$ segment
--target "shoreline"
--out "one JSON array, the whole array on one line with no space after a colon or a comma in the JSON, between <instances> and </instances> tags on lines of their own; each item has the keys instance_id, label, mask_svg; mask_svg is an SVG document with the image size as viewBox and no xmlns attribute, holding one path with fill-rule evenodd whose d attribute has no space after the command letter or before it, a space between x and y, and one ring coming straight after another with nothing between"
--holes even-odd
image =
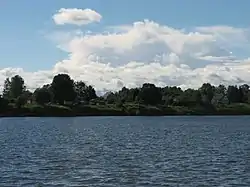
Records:
<instances>
[{"instance_id":1,"label":"shoreline","mask_svg":"<svg viewBox=\"0 0 250 187\"><path fill-rule=\"evenodd\" d=\"M73 115L75 116L71 115L58 116L46 115L42 116L36 115L0 115L0 119L9 118L27 118L25 117L32 118L66 118L83 117L189 117L193 116L202 117L206 117L211 116L209 117L224 116L244 116L250 116L250 114L219 114L213 115L209 114L205 115L195 115L197 114L189 115L181 115L175 114L177 115Z\"/></svg>"},{"instance_id":2,"label":"shoreline","mask_svg":"<svg viewBox=\"0 0 250 187\"><path fill-rule=\"evenodd\" d=\"M122 106L110 105L88 105L74 106L52 105L38 105L30 104L20 108L13 107L9 107L8 109L0 111L0 118L13 117L85 117L120 116L124 117L135 116L194 116L243 116L250 115L250 104L244 104L238 103L240 104L217 106L219 107L199 106L186 107L174 106L168 106L160 105L156 106L142 105L135 104L131 105L126 104Z\"/></svg>"},{"instance_id":3,"label":"shoreline","mask_svg":"<svg viewBox=\"0 0 250 187\"><path fill-rule=\"evenodd\" d=\"M155 114L120 114L60 114L56 115L50 114L43 114L41 115L33 113L24 113L20 114L0 114L0 119L3 118L13 118L32 117L162 117L181 116L179 117L188 116L205 116L203 117L210 116L250 116L250 113L218 113L196 114L198 113L190 114L177 114L179 113L173 114L161 114L163 115L157 114L159 115Z\"/></svg>"}]
</instances>

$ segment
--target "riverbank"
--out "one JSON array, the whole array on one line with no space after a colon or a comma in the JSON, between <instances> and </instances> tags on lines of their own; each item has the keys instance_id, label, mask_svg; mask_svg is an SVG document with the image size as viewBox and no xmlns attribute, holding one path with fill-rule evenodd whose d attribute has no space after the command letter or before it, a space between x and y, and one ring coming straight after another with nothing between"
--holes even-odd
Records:
<instances>
[{"instance_id":1,"label":"riverbank","mask_svg":"<svg viewBox=\"0 0 250 187\"><path fill-rule=\"evenodd\" d=\"M7 110L0 113L0 117L64 117L87 116L160 116L183 115L250 115L250 105L238 103L239 104L223 105L215 107L211 107L198 106L192 107L170 106L150 106L135 104L125 104L121 106L113 105L95 105L73 106L73 107L57 105L38 105L28 104L21 108L11 107Z\"/></svg>"}]
</instances>

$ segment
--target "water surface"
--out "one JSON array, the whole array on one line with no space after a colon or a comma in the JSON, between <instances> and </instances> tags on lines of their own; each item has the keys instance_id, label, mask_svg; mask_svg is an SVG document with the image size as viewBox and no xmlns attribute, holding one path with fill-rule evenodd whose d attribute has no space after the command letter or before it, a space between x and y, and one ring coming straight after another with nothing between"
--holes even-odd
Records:
<instances>
[{"instance_id":1,"label":"water surface","mask_svg":"<svg viewBox=\"0 0 250 187\"><path fill-rule=\"evenodd\" d=\"M219 186L223 187L230 186L250 186L250 117L244 117L95 117L73 118L6 118L0 119L0 187L31 186L94 186L117 187L148 186L152 187L173 186L193 187L198 186Z\"/></svg>"}]
</instances>

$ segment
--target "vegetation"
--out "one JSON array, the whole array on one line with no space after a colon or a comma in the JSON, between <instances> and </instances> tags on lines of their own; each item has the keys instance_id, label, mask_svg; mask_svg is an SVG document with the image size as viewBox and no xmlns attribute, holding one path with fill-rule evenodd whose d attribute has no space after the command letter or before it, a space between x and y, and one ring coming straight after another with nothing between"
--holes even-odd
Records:
<instances>
[{"instance_id":1,"label":"vegetation","mask_svg":"<svg viewBox=\"0 0 250 187\"><path fill-rule=\"evenodd\" d=\"M205 83L198 89L190 89L184 90L175 86L171 87L167 86L162 88L156 86L150 83L145 83L140 87L131 89L124 87L120 90L116 92L109 92L101 96L97 96L95 89L91 85L87 85L82 81L75 82L68 74L59 74L54 77L52 82L37 89L33 92L27 90L24 79L18 75L6 79L3 84L4 88L0 97L0 116L77 116L110 115L250 115L250 95L249 86L245 84L240 86L234 86L232 85L227 87L223 85L214 86L209 83Z\"/></svg>"}]
</instances>

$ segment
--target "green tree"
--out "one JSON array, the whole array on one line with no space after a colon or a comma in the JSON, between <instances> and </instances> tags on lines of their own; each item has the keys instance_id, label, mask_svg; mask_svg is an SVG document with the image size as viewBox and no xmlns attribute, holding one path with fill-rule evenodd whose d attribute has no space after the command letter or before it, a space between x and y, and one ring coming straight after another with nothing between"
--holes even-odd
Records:
<instances>
[{"instance_id":1,"label":"green tree","mask_svg":"<svg viewBox=\"0 0 250 187\"><path fill-rule=\"evenodd\" d=\"M17 108L21 108L22 107L27 103L27 99L26 101L27 98L23 95L19 96L18 96L16 100L16 104L15 102Z\"/></svg>"},{"instance_id":2,"label":"green tree","mask_svg":"<svg viewBox=\"0 0 250 187\"><path fill-rule=\"evenodd\" d=\"M27 90L25 90L22 94L22 95L26 100L27 102L28 100L32 101L32 99L33 93L31 91Z\"/></svg>"},{"instance_id":3,"label":"green tree","mask_svg":"<svg viewBox=\"0 0 250 187\"><path fill-rule=\"evenodd\" d=\"M190 89L190 88L186 90L179 96L178 101L179 101L179 105L188 106L193 106L200 105L202 100L202 98L201 94L198 90Z\"/></svg>"},{"instance_id":4,"label":"green tree","mask_svg":"<svg viewBox=\"0 0 250 187\"><path fill-rule=\"evenodd\" d=\"M161 89L163 103L166 105L175 105L179 103L179 100L183 93L182 89L179 87L175 87L177 86L169 87L167 86Z\"/></svg>"},{"instance_id":5,"label":"green tree","mask_svg":"<svg viewBox=\"0 0 250 187\"><path fill-rule=\"evenodd\" d=\"M47 104L47 103L51 102L52 98L51 92L47 88L43 87L44 88L39 88L35 90L34 94L34 98L37 103L41 105Z\"/></svg>"},{"instance_id":6,"label":"green tree","mask_svg":"<svg viewBox=\"0 0 250 187\"><path fill-rule=\"evenodd\" d=\"M227 92L227 96L228 98L229 104L232 103L236 103L241 101L241 98L240 91L237 86L228 86Z\"/></svg>"},{"instance_id":7,"label":"green tree","mask_svg":"<svg viewBox=\"0 0 250 187\"><path fill-rule=\"evenodd\" d=\"M215 86L214 92L214 96L212 100L212 103L216 105L219 104L224 104L228 103L227 96L227 89L224 85L220 85L216 87Z\"/></svg>"},{"instance_id":8,"label":"green tree","mask_svg":"<svg viewBox=\"0 0 250 187\"><path fill-rule=\"evenodd\" d=\"M13 77L12 77L10 82L9 93L10 98L15 99L16 99L22 95L26 89L24 80L21 76L17 75Z\"/></svg>"},{"instance_id":9,"label":"green tree","mask_svg":"<svg viewBox=\"0 0 250 187\"><path fill-rule=\"evenodd\" d=\"M136 102L138 99L138 95L140 91L138 88L133 88L129 89L125 87L124 87L118 92L117 93L117 100L118 98L117 102L121 102L121 101L130 103L132 102Z\"/></svg>"},{"instance_id":10,"label":"green tree","mask_svg":"<svg viewBox=\"0 0 250 187\"><path fill-rule=\"evenodd\" d=\"M213 86L209 83L205 83L201 86L202 87L198 89L200 90L202 96L203 96L205 103L211 104L211 102L213 98L215 93L214 92L215 89L214 86Z\"/></svg>"},{"instance_id":11,"label":"green tree","mask_svg":"<svg viewBox=\"0 0 250 187\"><path fill-rule=\"evenodd\" d=\"M0 112L4 112L8 109L8 105L9 103L7 99L1 96L0 97Z\"/></svg>"},{"instance_id":12,"label":"green tree","mask_svg":"<svg viewBox=\"0 0 250 187\"><path fill-rule=\"evenodd\" d=\"M108 104L115 104L117 101L117 94L116 94L112 92L107 92L103 97L106 101Z\"/></svg>"},{"instance_id":13,"label":"green tree","mask_svg":"<svg viewBox=\"0 0 250 187\"><path fill-rule=\"evenodd\" d=\"M78 101L85 101L87 85L82 81L78 81L74 83L74 87L76 92L76 96Z\"/></svg>"},{"instance_id":14,"label":"green tree","mask_svg":"<svg viewBox=\"0 0 250 187\"><path fill-rule=\"evenodd\" d=\"M140 90L137 88L133 88L129 90L128 102L137 102L138 101L138 97Z\"/></svg>"},{"instance_id":15,"label":"green tree","mask_svg":"<svg viewBox=\"0 0 250 187\"><path fill-rule=\"evenodd\" d=\"M86 98L85 98L88 102L93 99L96 99L97 97L95 89L90 85L88 87L87 85L86 94Z\"/></svg>"},{"instance_id":16,"label":"green tree","mask_svg":"<svg viewBox=\"0 0 250 187\"><path fill-rule=\"evenodd\" d=\"M129 102L130 98L129 100L129 94L130 90L128 88L124 87L116 94L118 95L117 99L119 99L115 102L118 103L120 103Z\"/></svg>"},{"instance_id":17,"label":"green tree","mask_svg":"<svg viewBox=\"0 0 250 187\"><path fill-rule=\"evenodd\" d=\"M162 99L162 95L160 89L155 86L154 84L146 83L144 83L140 91L138 96L141 101L145 104L152 105L156 105L161 103Z\"/></svg>"},{"instance_id":18,"label":"green tree","mask_svg":"<svg viewBox=\"0 0 250 187\"><path fill-rule=\"evenodd\" d=\"M242 84L239 88L239 90L242 104L243 103L248 103L249 101L249 85L245 84L243 86Z\"/></svg>"},{"instance_id":19,"label":"green tree","mask_svg":"<svg viewBox=\"0 0 250 187\"><path fill-rule=\"evenodd\" d=\"M76 93L74 87L74 82L70 77L69 75L65 74L57 74L53 79L51 86L52 92L53 92L54 100L56 103L63 104L65 103L65 101L73 102L74 101L76 97Z\"/></svg>"},{"instance_id":20,"label":"green tree","mask_svg":"<svg viewBox=\"0 0 250 187\"><path fill-rule=\"evenodd\" d=\"M9 78L6 78L4 82L3 94L3 98L10 99L10 92L11 86L11 82Z\"/></svg>"},{"instance_id":21,"label":"green tree","mask_svg":"<svg viewBox=\"0 0 250 187\"><path fill-rule=\"evenodd\" d=\"M95 89L91 86L90 85L88 86L82 81L78 81L77 83L76 81L74 85L75 89L78 102L79 101L83 101L88 102L93 99L96 99L97 97Z\"/></svg>"}]
</instances>

